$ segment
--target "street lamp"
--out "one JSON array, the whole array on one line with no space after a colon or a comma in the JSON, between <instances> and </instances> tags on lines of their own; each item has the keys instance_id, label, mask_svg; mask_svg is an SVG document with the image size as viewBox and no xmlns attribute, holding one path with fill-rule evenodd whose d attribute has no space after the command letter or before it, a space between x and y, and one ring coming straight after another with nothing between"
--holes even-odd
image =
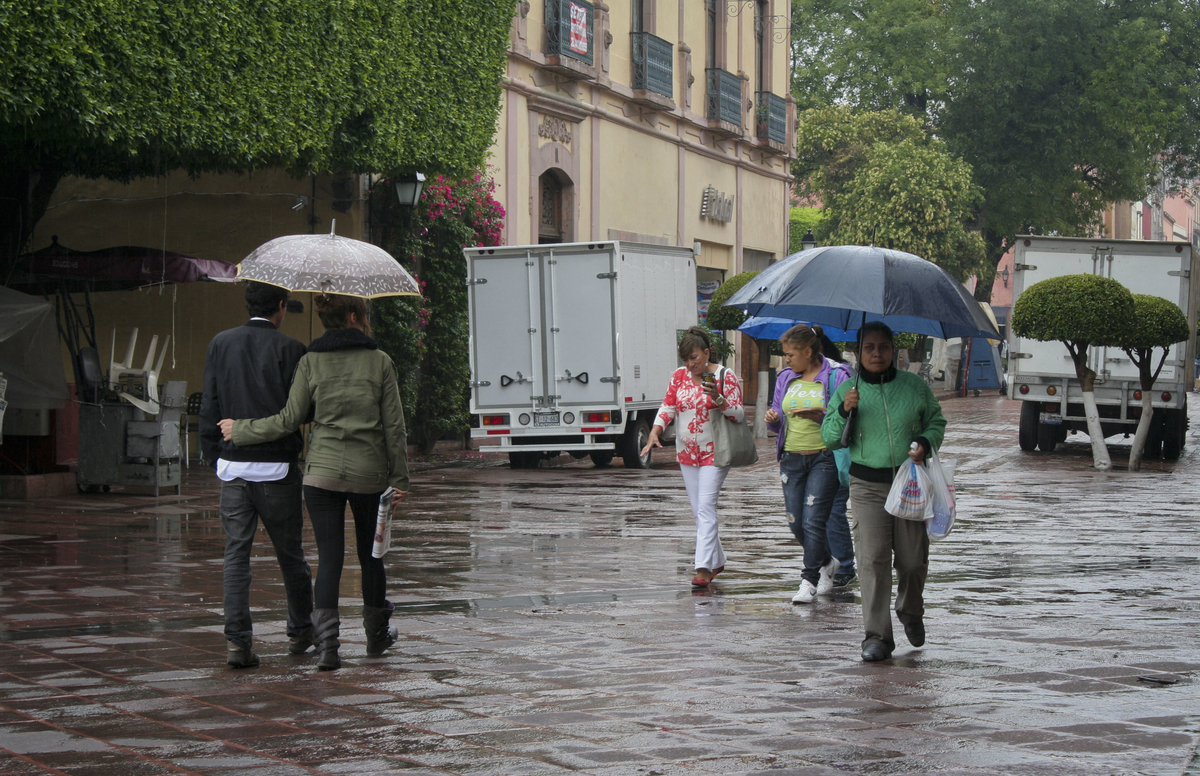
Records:
<instances>
[{"instance_id":1,"label":"street lamp","mask_svg":"<svg viewBox=\"0 0 1200 776\"><path fill-rule=\"evenodd\" d=\"M801 239L801 251L812 249L818 247L818 243L810 228L808 229Z\"/></svg>"},{"instance_id":2,"label":"street lamp","mask_svg":"<svg viewBox=\"0 0 1200 776\"><path fill-rule=\"evenodd\" d=\"M1010 275L1009 269L1005 268L1000 273L1003 284L1006 289L1008 286L1008 282Z\"/></svg>"},{"instance_id":3,"label":"street lamp","mask_svg":"<svg viewBox=\"0 0 1200 776\"><path fill-rule=\"evenodd\" d=\"M406 214L406 219L411 223L412 215L419 203L426 177L418 171L397 176L395 180L395 188L400 207Z\"/></svg>"}]
</instances>

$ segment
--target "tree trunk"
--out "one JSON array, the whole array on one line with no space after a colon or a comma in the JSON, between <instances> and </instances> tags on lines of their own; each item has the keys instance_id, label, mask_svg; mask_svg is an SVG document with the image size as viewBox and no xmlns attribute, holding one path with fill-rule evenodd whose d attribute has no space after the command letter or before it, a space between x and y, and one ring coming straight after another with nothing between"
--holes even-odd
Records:
<instances>
[{"instance_id":1,"label":"tree trunk","mask_svg":"<svg viewBox=\"0 0 1200 776\"><path fill-rule=\"evenodd\" d=\"M768 432L765 420L765 414L770 409L773 392L773 386L769 384L770 352L770 341L756 339L755 343L758 354L758 381L754 425L754 437L760 439L767 438Z\"/></svg>"},{"instance_id":2,"label":"tree trunk","mask_svg":"<svg viewBox=\"0 0 1200 776\"><path fill-rule=\"evenodd\" d=\"M15 268L17 257L29 249L27 243L37 223L45 213L51 197L62 175L56 172L31 170L14 165L0 168L0 285L7 283Z\"/></svg>"},{"instance_id":3,"label":"tree trunk","mask_svg":"<svg viewBox=\"0 0 1200 776\"><path fill-rule=\"evenodd\" d=\"M1082 393L1089 436L1091 440L1095 469L1102 471L1107 471L1111 469L1112 465L1105 442L1105 438L1102 431L1097 407L1093 391L1090 385Z\"/></svg>"},{"instance_id":4,"label":"tree trunk","mask_svg":"<svg viewBox=\"0 0 1200 776\"><path fill-rule=\"evenodd\" d=\"M1142 411L1133 440L1129 458L1128 471L1140 471L1140 465L1153 416L1152 395L1151 391L1143 390L1142 395Z\"/></svg>"}]
</instances>

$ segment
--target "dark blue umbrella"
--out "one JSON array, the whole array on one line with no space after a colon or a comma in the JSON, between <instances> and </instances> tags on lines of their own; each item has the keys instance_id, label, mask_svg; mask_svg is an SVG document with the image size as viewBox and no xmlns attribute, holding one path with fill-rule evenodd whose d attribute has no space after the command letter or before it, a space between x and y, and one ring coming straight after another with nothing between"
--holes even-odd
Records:
<instances>
[{"instance_id":1,"label":"dark blue umbrella","mask_svg":"<svg viewBox=\"0 0 1200 776\"><path fill-rule=\"evenodd\" d=\"M880 320L894 330L928 335L940 338L967 337L1001 338L979 304L957 280L933 263L912 254L884 248L857 246L826 246L793 254L762 271L725 303L753 315L818 323L847 331L857 331L867 321Z\"/></svg>"}]
</instances>

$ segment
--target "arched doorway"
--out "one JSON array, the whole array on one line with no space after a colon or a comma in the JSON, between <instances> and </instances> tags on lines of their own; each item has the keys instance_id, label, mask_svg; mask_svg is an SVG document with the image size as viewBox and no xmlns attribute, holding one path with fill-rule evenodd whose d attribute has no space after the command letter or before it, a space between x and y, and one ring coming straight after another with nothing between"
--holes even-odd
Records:
<instances>
[{"instance_id":1,"label":"arched doorway","mask_svg":"<svg viewBox=\"0 0 1200 776\"><path fill-rule=\"evenodd\" d=\"M564 227L564 186L554 170L548 170L539 177L540 204L539 211L538 244L556 244L566 241L566 231Z\"/></svg>"}]
</instances>

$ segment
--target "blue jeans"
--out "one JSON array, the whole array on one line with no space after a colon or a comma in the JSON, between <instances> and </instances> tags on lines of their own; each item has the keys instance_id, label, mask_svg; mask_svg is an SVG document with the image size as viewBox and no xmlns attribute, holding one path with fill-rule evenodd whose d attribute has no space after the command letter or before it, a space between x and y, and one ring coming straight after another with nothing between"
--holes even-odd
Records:
<instances>
[{"instance_id":1,"label":"blue jeans","mask_svg":"<svg viewBox=\"0 0 1200 776\"><path fill-rule=\"evenodd\" d=\"M287 631L289 637L302 637L309 631L313 600L311 570L304 556L302 545L303 516L301 502L301 473L297 464L293 463L284 479L271 482L249 482L241 478L222 483L220 505L221 521L226 534L224 561L224 606L226 639L237 647L250 648L252 639L252 621L249 601L251 581L251 552L258 523L260 519L272 542L283 578L288 606Z\"/></svg>"},{"instance_id":2,"label":"blue jeans","mask_svg":"<svg viewBox=\"0 0 1200 776\"><path fill-rule=\"evenodd\" d=\"M839 483L832 451L825 450L818 453L806 454L783 452L780 462L780 475L789 527L804 549L802 577L815 585L819 579L820 568L829 563L831 558L827 537L827 525Z\"/></svg>"},{"instance_id":3,"label":"blue jeans","mask_svg":"<svg viewBox=\"0 0 1200 776\"><path fill-rule=\"evenodd\" d=\"M830 553L840 561L839 574L855 574L855 560L853 543L847 517L847 503L849 496L849 486L840 484L834 498L827 526L827 540Z\"/></svg>"}]
</instances>

